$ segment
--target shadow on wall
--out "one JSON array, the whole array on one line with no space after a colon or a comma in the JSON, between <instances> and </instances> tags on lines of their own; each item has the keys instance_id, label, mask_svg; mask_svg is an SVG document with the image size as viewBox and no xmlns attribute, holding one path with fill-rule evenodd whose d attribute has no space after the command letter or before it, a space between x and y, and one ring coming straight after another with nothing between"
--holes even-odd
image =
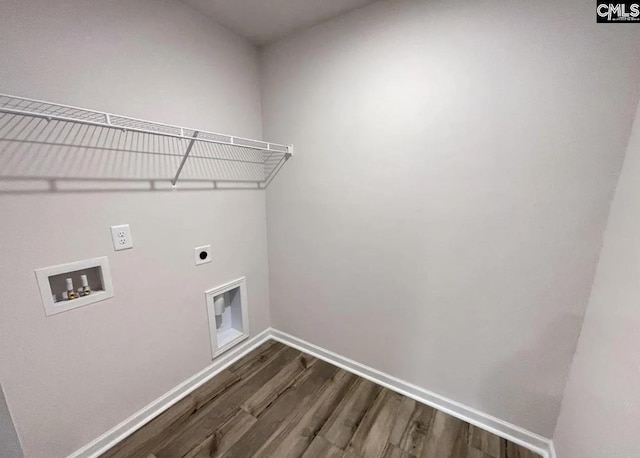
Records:
<instances>
[{"instance_id":1,"label":"shadow on wall","mask_svg":"<svg viewBox=\"0 0 640 458\"><path fill-rule=\"evenodd\" d=\"M577 342L583 319L581 315L565 315L563 319L550 324L535 342L519 343L513 346L527 349L517 351L509 358L500 362L491 373L493 375L481 383L478 399L486 399L488 404L502 412L522 412L521 418L553 418L557 420L559 412L566 376L562 378L562 386L558 386L558 374L568 374L569 368L566 361L571 361L575 348L561 343L566 342ZM542 430L534 425L520 425L547 438L552 437L556 421L549 429ZM506 417L505 421L516 421ZM522 323L523 329L527 323Z\"/></svg>"},{"instance_id":2,"label":"shadow on wall","mask_svg":"<svg viewBox=\"0 0 640 458\"><path fill-rule=\"evenodd\" d=\"M22 458L23 455L19 440L9 411L6 403L2 387L0 384L0 456L4 458Z\"/></svg>"},{"instance_id":3,"label":"shadow on wall","mask_svg":"<svg viewBox=\"0 0 640 458\"><path fill-rule=\"evenodd\" d=\"M78 192L91 191L144 191L171 190L171 181L179 168L189 143L188 139L128 131L121 129L65 122L20 115L3 113L0 117L0 193ZM179 178L180 189L200 190L223 189L257 189L265 179L279 153L210 142L195 142Z\"/></svg>"}]
</instances>

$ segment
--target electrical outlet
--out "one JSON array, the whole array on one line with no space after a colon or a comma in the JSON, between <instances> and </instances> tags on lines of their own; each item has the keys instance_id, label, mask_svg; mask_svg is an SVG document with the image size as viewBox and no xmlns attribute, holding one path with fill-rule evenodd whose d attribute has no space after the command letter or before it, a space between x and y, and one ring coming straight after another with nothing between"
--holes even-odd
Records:
<instances>
[{"instance_id":1,"label":"electrical outlet","mask_svg":"<svg viewBox=\"0 0 640 458\"><path fill-rule=\"evenodd\" d=\"M199 265L211 262L212 258L210 251L212 250L210 244L205 246L197 247L194 249L195 261L195 265Z\"/></svg>"},{"instance_id":2,"label":"electrical outlet","mask_svg":"<svg viewBox=\"0 0 640 458\"><path fill-rule=\"evenodd\" d=\"M114 248L115 251L133 248L133 240L131 234L130 228L128 224L124 225L111 226L111 231Z\"/></svg>"}]
</instances>

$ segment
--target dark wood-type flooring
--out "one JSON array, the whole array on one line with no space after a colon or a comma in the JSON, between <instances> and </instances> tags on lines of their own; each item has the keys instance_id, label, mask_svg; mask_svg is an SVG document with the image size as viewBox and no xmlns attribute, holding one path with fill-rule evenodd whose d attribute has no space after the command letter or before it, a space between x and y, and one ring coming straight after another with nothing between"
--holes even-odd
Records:
<instances>
[{"instance_id":1,"label":"dark wood-type flooring","mask_svg":"<svg viewBox=\"0 0 640 458\"><path fill-rule=\"evenodd\" d=\"M373 458L377 457L394 458L428 457L433 458L535 458L536 454L458 419L410 399L280 343L269 341L238 361L105 453L103 457L147 457L168 458L236 457Z\"/></svg>"}]
</instances>

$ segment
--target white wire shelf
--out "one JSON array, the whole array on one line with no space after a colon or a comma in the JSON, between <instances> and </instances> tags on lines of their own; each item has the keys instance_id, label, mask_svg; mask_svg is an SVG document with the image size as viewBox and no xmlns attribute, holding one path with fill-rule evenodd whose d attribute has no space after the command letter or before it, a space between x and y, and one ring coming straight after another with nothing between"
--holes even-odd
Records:
<instances>
[{"instance_id":1,"label":"white wire shelf","mask_svg":"<svg viewBox=\"0 0 640 458\"><path fill-rule=\"evenodd\" d=\"M165 124L81 108L9 95L0 94L0 179L86 180L169 181L174 190L178 182L211 182L214 188L252 187L261 189L266 187L293 153L292 146Z\"/></svg>"}]
</instances>

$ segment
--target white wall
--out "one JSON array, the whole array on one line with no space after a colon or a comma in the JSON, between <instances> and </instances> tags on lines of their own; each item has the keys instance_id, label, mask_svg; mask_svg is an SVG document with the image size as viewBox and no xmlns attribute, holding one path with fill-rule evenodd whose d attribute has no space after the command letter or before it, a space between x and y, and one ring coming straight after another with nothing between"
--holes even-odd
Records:
<instances>
[{"instance_id":1,"label":"white wall","mask_svg":"<svg viewBox=\"0 0 640 458\"><path fill-rule=\"evenodd\" d=\"M599 264L576 353L571 369L554 438L558 458L596 458L603 457L630 458L640 456L640 392L639 388L640 372L640 280L640 109L635 121L620 179L612 205Z\"/></svg>"},{"instance_id":2,"label":"white wall","mask_svg":"<svg viewBox=\"0 0 640 458\"><path fill-rule=\"evenodd\" d=\"M204 290L242 276L247 276L252 335L269 326L265 199L262 191L111 192L44 194L0 194L0 349L0 378L26 457L60 457L76 450L211 363ZM32 97L165 122L256 138L261 137L261 107L256 49L177 1L0 0L0 92ZM116 298L47 318L41 303L33 269L103 255L109 256ZM114 253L111 243L109 225L130 223L135 249ZM193 247L211 243L214 263L194 267Z\"/></svg>"},{"instance_id":3,"label":"white wall","mask_svg":"<svg viewBox=\"0 0 640 458\"><path fill-rule=\"evenodd\" d=\"M297 153L267 191L271 311L273 326L550 438L552 434L595 269L608 210L638 97L640 37L638 28L596 25L593 3L579 1L520 2L413 1L380 2L266 47L262 59L264 136L294 143Z\"/></svg>"}]
</instances>

